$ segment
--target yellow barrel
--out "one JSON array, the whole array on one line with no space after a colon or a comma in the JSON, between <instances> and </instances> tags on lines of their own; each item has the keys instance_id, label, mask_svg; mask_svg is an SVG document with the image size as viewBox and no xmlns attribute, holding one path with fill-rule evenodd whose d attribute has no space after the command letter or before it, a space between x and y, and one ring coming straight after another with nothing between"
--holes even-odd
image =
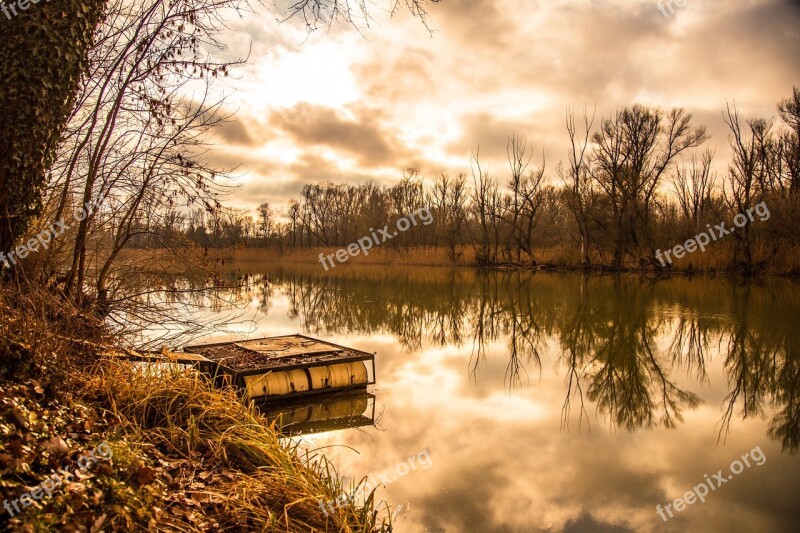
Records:
<instances>
[{"instance_id":1,"label":"yellow barrel","mask_svg":"<svg viewBox=\"0 0 800 533\"><path fill-rule=\"evenodd\" d=\"M273 372L265 374L250 376L244 378L247 395L249 399L268 396L279 396L294 393L307 392L310 388L307 373L303 370L295 370L284 372Z\"/></svg>"},{"instance_id":2,"label":"yellow barrel","mask_svg":"<svg viewBox=\"0 0 800 533\"><path fill-rule=\"evenodd\" d=\"M340 388L364 384L368 384L368 375L366 366L364 362L355 362L310 368L309 372L311 376L311 386L312 390L319 390L331 388Z\"/></svg>"}]
</instances>

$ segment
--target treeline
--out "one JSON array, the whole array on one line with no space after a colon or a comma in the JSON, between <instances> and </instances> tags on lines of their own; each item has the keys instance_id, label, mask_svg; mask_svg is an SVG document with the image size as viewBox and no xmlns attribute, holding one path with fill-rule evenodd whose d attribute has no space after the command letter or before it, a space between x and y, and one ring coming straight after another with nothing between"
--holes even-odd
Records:
<instances>
[{"instance_id":1,"label":"treeline","mask_svg":"<svg viewBox=\"0 0 800 533\"><path fill-rule=\"evenodd\" d=\"M601 265L613 268L670 268L656 259L656 251L671 248L724 221L730 229L732 218L763 202L770 215L767 221L758 218L716 245L714 267L754 272L777 260L800 268L800 257L792 256L800 237L792 224L800 210L800 89L794 88L792 95L779 103L777 118L743 120L733 106L725 111L732 157L725 172L714 172L714 150L706 146L706 128L692 124L692 116L679 109L668 111L636 105L597 120L587 112L578 118L569 111L565 120L571 148L566 159L552 169L533 159L533 152L524 138L512 135L507 146L509 173L500 179L487 173L477 152L473 155L471 174L443 175L425 181L416 169L407 170L398 184L391 186L322 183L304 186L301 198L291 201L281 222L267 202L254 215L241 209L197 210L186 216L174 216L172 230L181 232L193 242L204 247L249 246L273 246L285 249L344 246L422 207L429 206L434 218L433 225L417 227L383 245L391 248L444 247L455 262L469 249L477 265L537 265L547 257L558 257L561 262L588 267Z\"/></svg>"}]
</instances>

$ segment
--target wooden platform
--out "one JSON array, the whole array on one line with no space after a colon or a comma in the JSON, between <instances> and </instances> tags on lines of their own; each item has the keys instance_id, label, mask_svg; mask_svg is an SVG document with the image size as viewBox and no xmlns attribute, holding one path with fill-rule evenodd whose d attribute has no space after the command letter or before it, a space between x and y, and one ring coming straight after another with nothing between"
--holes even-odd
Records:
<instances>
[{"instance_id":1,"label":"wooden platform","mask_svg":"<svg viewBox=\"0 0 800 533\"><path fill-rule=\"evenodd\" d=\"M241 341L188 346L183 348L184 353L198 355L208 360L213 361L242 375L258 374L271 370L290 370L322 365L371 360L375 355L369 353L337 345L298 334L293 335Z\"/></svg>"},{"instance_id":2,"label":"wooden platform","mask_svg":"<svg viewBox=\"0 0 800 533\"><path fill-rule=\"evenodd\" d=\"M217 386L235 386L246 399L274 402L289 401L308 395L337 393L362 390L375 383L375 354L353 349L298 334L285 336L188 346L177 352L164 349L160 352L130 351L107 353L111 357L117 357L139 362L158 364L175 364L191 366L210 376Z\"/></svg>"},{"instance_id":3,"label":"wooden platform","mask_svg":"<svg viewBox=\"0 0 800 533\"><path fill-rule=\"evenodd\" d=\"M241 390L248 399L283 399L314 394L364 388L375 383L375 366L373 354L297 334L293 335L241 341L185 346L182 358L181 351L173 354L178 360L202 367L213 366L214 377L222 384L232 384Z\"/></svg>"}]
</instances>

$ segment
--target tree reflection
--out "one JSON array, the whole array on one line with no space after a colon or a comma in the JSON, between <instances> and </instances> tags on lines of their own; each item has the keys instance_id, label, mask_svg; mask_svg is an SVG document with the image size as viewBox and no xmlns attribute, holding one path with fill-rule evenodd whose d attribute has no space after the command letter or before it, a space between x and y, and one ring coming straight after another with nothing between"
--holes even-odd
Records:
<instances>
[{"instance_id":1,"label":"tree reflection","mask_svg":"<svg viewBox=\"0 0 800 533\"><path fill-rule=\"evenodd\" d=\"M764 415L768 408L775 413L769 423L769 436L780 441L784 450L798 452L800 436L800 418L798 402L800 391L800 363L797 358L800 339L795 322L797 307L795 301L789 309L777 307L773 299L762 292L756 296L752 285L735 286L731 299L734 305L731 312L733 320L725 333L727 348L725 366L729 390L725 398L725 408L721 422L720 439L729 433L732 421L737 412L743 418Z\"/></svg>"},{"instance_id":2,"label":"tree reflection","mask_svg":"<svg viewBox=\"0 0 800 533\"><path fill-rule=\"evenodd\" d=\"M510 389L523 387L523 377L528 378L528 365L532 365L536 370L541 371L541 358L539 347L543 341L548 323L537 311L531 286L532 278L529 274L514 273L501 275L487 274L480 276L477 282L480 296L472 307L472 312L466 316L467 327L473 331L473 351L470 360L470 375L476 381L480 364L486 362L487 344L506 338L508 362L505 370L504 383ZM506 290L515 286L518 290Z\"/></svg>"},{"instance_id":3,"label":"tree reflection","mask_svg":"<svg viewBox=\"0 0 800 533\"><path fill-rule=\"evenodd\" d=\"M589 405L612 426L630 430L677 426L687 409L695 409L701 400L696 392L711 383L707 366L720 357L728 384L719 436L727 434L734 419L771 414L769 434L792 452L798 449L800 417L800 335L794 320L800 310L800 287L788 281L765 285L738 285L731 281L682 279L654 280L633 277L460 271L387 268L380 271L354 269L327 276L314 269L274 267L251 278L262 311L268 314L271 301L278 295L287 297L290 317L300 319L305 329L314 334L392 334L407 351L418 351L424 346L462 346L468 356L468 376L477 382L499 355L505 364L504 386L513 391L529 385L531 372L542 372L543 354L551 353L548 342L560 348L553 367L563 376L565 397L561 414L562 428L570 427L570 413L577 407L577 427L589 422ZM252 297L247 291L236 296Z\"/></svg>"},{"instance_id":4,"label":"tree reflection","mask_svg":"<svg viewBox=\"0 0 800 533\"><path fill-rule=\"evenodd\" d=\"M770 437L781 442L783 449L796 453L800 447L800 357L798 353L798 344L794 343L790 346L785 346L785 359L776 376L775 398L777 406L777 411L770 422L769 431Z\"/></svg>"},{"instance_id":5,"label":"tree reflection","mask_svg":"<svg viewBox=\"0 0 800 533\"><path fill-rule=\"evenodd\" d=\"M563 327L558 334L562 350L556 366L565 368L566 395L562 409L561 424L563 430L569 427L569 415L573 396L577 396L579 403L579 411L577 425L580 430L583 419L589 426L589 416L585 406L584 385L580 382L586 371L587 362L584 354L594 353L596 347L594 330L598 329L597 314L590 304L587 296L589 276L581 276L578 298L576 302L566 308L563 318Z\"/></svg>"},{"instance_id":6,"label":"tree reflection","mask_svg":"<svg viewBox=\"0 0 800 533\"><path fill-rule=\"evenodd\" d=\"M706 359L709 348L709 334L712 323L707 319L690 310L688 310L675 320L674 331L668 352L672 364L686 369L687 373L694 374L700 384L708 384L708 375L706 369Z\"/></svg>"},{"instance_id":7,"label":"tree reflection","mask_svg":"<svg viewBox=\"0 0 800 533\"><path fill-rule=\"evenodd\" d=\"M578 424L584 416L588 420L584 403L584 388L582 380L586 383L586 397L595 404L598 412L606 416L612 424L632 431L641 428L651 428L658 424L674 428L676 421L682 420L682 409L695 408L699 402L697 395L677 387L668 375L672 367L666 357L658 355L654 346L654 339L663 325L664 319L652 312L653 289L649 284L630 283L617 277L612 283L585 278L581 280L580 290L571 293L574 299L567 307L566 319L559 330L562 350L561 363L567 365L567 396L562 409L562 426L568 426L571 397L574 387L581 403Z\"/></svg>"}]
</instances>

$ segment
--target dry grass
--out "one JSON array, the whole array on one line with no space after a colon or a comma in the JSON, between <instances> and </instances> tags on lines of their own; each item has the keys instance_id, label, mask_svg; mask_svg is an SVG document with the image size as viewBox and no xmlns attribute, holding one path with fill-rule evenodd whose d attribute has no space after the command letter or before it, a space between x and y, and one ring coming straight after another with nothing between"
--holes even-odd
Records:
<instances>
[{"instance_id":1,"label":"dry grass","mask_svg":"<svg viewBox=\"0 0 800 533\"><path fill-rule=\"evenodd\" d=\"M98 357L111 343L101 324L44 291L0 285L0 408L0 484L7 495L19 495L40 484L54 467L74 465L79 454L104 441L110 444L113 454L111 461L13 518L0 511L0 530L35 532L58 529L76 531L166 531L193 532L216 531L367 532L392 530L388 510L376 512L372 493L363 502L349 502L326 514L319 505L357 487L345 487L335 469L321 454L296 448L290 441L282 440L267 419L242 402L233 390L220 390L194 371L168 366L156 371L127 361ZM56 457L50 452L55 439L61 439L66 455Z\"/></svg>"},{"instance_id":2,"label":"dry grass","mask_svg":"<svg viewBox=\"0 0 800 533\"><path fill-rule=\"evenodd\" d=\"M703 252L698 250L692 253L688 253L679 259L673 257L672 270L680 272L717 273L729 273L737 270L734 260L734 242L730 241L714 243ZM784 245L777 246L755 245L752 250L755 272L762 274L779 275L795 275L800 273L800 247L796 246ZM736 261L741 264L742 259L741 255Z\"/></svg>"},{"instance_id":3,"label":"dry grass","mask_svg":"<svg viewBox=\"0 0 800 533\"><path fill-rule=\"evenodd\" d=\"M373 509L374 502L372 493L364 504L348 503L326 516L319 504L336 498L344 489L334 468L322 456L312 452L300 453L292 443L280 440L273 426L252 408L244 405L234 391L214 388L207 379L191 371L170 367L147 371L125 362L106 361L99 366L91 387L105 398L127 440L154 447L172 460L184 460L195 463L198 472L184 472L183 476L190 480L183 489L187 497L201 504L204 518L212 521L222 530L313 532L317 531L356 532L390 531L389 516L382 520ZM196 476L204 472L205 478L198 485Z\"/></svg>"},{"instance_id":4,"label":"dry grass","mask_svg":"<svg viewBox=\"0 0 800 533\"><path fill-rule=\"evenodd\" d=\"M0 376L22 374L39 377L45 381L59 381L65 379L73 368L91 361L93 341L102 339L105 329L101 321L87 312L76 309L61 299L42 289L22 281L0 283Z\"/></svg>"},{"instance_id":5,"label":"dry grass","mask_svg":"<svg viewBox=\"0 0 800 533\"><path fill-rule=\"evenodd\" d=\"M440 267L476 267L475 253L471 246L462 246L455 251L458 258L454 264L449 249L441 247L418 247L406 249L379 248L371 250L369 256L350 257L345 263L334 262L336 268L329 268L327 273L372 266L408 267L413 266ZM316 247L308 249L249 248L248 247L210 250L197 249L194 253L205 262L219 268L228 269L232 266L252 269L253 265L274 263L300 265L314 265L323 273L323 268L319 261L319 255L335 254L339 247ZM705 252L695 252L678 259L673 258L671 270L678 273L685 272L716 274L736 272L733 253L734 243L730 241L713 243ZM800 246L781 245L777 247L765 245L754 245L753 256L755 271L762 274L783 275L800 275ZM538 265L568 269L582 269L579 251L572 245L558 245L535 249L535 258ZM624 270L643 271L654 271L653 266L644 264L632 258L647 258L651 252L646 249L642 249L627 257L623 263ZM609 251L602 252L593 246L589 256L594 266L604 265L609 269L614 257ZM530 259L523 255L522 265L530 265Z\"/></svg>"},{"instance_id":6,"label":"dry grass","mask_svg":"<svg viewBox=\"0 0 800 533\"><path fill-rule=\"evenodd\" d=\"M344 264L334 261L335 269L346 268L352 265L387 265L400 264L408 266L454 266L447 248L420 248L405 249L377 248L370 251L369 256L359 255L355 257L350 257ZM319 255L335 254L339 247L320 247L316 248L291 250L281 250L274 248L245 248L226 250L219 250L215 252L234 262L316 263L322 269L319 263ZM463 247L458 250L459 258L457 266L468 265L474 263L474 255L470 247Z\"/></svg>"}]
</instances>

